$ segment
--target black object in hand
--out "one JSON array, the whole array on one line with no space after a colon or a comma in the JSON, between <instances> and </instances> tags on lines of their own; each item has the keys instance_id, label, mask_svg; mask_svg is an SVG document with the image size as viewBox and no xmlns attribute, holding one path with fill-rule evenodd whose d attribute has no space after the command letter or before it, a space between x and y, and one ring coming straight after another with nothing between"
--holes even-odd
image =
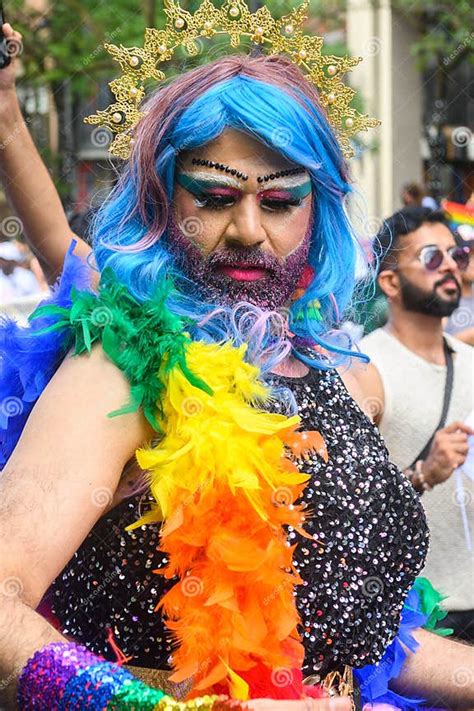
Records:
<instances>
[{"instance_id":1,"label":"black object in hand","mask_svg":"<svg viewBox=\"0 0 474 711\"><path fill-rule=\"evenodd\" d=\"M3 4L4 3L0 2L0 69L7 67L11 61L11 57L8 50L8 44L6 39L2 31L2 27L5 21L4 16L3 8Z\"/></svg>"}]
</instances>

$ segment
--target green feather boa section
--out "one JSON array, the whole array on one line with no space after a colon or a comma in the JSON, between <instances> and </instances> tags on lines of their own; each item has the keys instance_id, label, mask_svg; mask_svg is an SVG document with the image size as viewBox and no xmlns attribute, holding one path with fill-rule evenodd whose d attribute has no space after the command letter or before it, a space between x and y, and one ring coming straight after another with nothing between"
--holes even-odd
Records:
<instances>
[{"instance_id":1,"label":"green feather boa section","mask_svg":"<svg viewBox=\"0 0 474 711\"><path fill-rule=\"evenodd\" d=\"M447 616L447 611L443 609L441 604L445 597L436 590L427 578L420 577L415 580L414 587L419 596L421 608L421 612L429 617L422 627L441 636L447 636L453 634L453 629L447 628L437 627L438 623Z\"/></svg>"},{"instance_id":2,"label":"green feather boa section","mask_svg":"<svg viewBox=\"0 0 474 711\"><path fill-rule=\"evenodd\" d=\"M173 288L171 281L165 280L159 284L152 298L143 302L136 300L118 280L112 271L104 270L97 293L72 289L71 294L72 303L70 308L47 304L36 309L29 320L47 317L55 319L53 324L40 330L38 334L64 330L71 332L71 345L75 355L90 353L94 344L101 343L104 353L124 374L130 382L131 392L129 402L121 408L109 414L110 417L132 412L142 407L145 417L156 431L162 431L158 420L162 414L161 399L166 387L166 375L172 368L179 367L191 384L212 395L211 390L203 381L192 374L186 365L186 347L191 342L186 330L186 322L172 313L167 306L167 299Z\"/></svg>"}]
</instances>

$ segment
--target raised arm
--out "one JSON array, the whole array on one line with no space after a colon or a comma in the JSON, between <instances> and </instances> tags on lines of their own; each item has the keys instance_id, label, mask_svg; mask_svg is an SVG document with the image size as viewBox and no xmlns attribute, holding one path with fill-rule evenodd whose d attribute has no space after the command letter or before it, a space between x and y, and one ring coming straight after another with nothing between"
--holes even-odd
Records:
<instances>
[{"instance_id":1,"label":"raised arm","mask_svg":"<svg viewBox=\"0 0 474 711\"><path fill-rule=\"evenodd\" d=\"M22 668L32 654L49 642L60 638L59 633L34 611L52 581L61 571L105 510L116 490L124 466L136 449L152 434L140 413L108 418L107 414L129 400L129 386L123 375L104 355L100 346L89 356L67 358L42 395L31 414L20 440L0 478L0 681L0 708L15 708L13 700L17 681Z\"/></svg>"},{"instance_id":2,"label":"raised arm","mask_svg":"<svg viewBox=\"0 0 474 711\"><path fill-rule=\"evenodd\" d=\"M13 57L11 64L0 72L0 176L7 198L12 209L22 222L25 236L38 259L49 283L53 284L61 270L66 252L73 236L55 186L34 144L21 112L15 88L15 70L16 61ZM7 40L19 42L22 37L7 23L2 27ZM89 246L80 238L75 252L85 258L91 251Z\"/></svg>"}]
</instances>

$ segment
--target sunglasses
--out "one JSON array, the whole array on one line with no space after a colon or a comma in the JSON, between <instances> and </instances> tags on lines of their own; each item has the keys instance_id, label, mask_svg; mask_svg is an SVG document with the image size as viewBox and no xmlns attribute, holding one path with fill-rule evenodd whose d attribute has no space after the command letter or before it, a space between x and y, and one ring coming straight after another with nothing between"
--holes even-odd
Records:
<instances>
[{"instance_id":1,"label":"sunglasses","mask_svg":"<svg viewBox=\"0 0 474 711\"><path fill-rule=\"evenodd\" d=\"M426 270L431 271L435 271L440 267L446 255L448 255L456 264L460 271L465 271L468 267L470 256L470 248L467 246L453 246L445 251L438 247L433 245L430 245L423 248L417 258Z\"/></svg>"}]
</instances>

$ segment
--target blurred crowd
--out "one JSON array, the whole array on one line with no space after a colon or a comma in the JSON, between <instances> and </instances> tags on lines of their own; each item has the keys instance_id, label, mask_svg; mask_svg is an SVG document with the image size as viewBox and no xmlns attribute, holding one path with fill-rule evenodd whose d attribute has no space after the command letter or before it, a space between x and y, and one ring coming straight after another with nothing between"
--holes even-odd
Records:
<instances>
[{"instance_id":1,"label":"blurred crowd","mask_svg":"<svg viewBox=\"0 0 474 711\"><path fill-rule=\"evenodd\" d=\"M0 242L0 312L16 318L23 323L31 311L41 299L48 295L49 288L38 260L34 255L28 245L21 241L13 240Z\"/></svg>"}]
</instances>

